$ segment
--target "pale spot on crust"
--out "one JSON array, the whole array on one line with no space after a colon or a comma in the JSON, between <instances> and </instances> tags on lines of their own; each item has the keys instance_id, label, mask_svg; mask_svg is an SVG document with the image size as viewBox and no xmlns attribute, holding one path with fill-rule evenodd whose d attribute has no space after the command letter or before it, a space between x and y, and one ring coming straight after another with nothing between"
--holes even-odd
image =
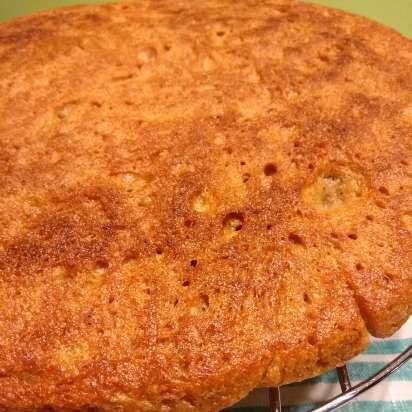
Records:
<instances>
[{"instance_id":1,"label":"pale spot on crust","mask_svg":"<svg viewBox=\"0 0 412 412\"><path fill-rule=\"evenodd\" d=\"M57 163L62 159L62 155L58 152L57 151L53 151L52 155L51 153L50 161L52 164L56 164Z\"/></svg>"},{"instance_id":2,"label":"pale spot on crust","mask_svg":"<svg viewBox=\"0 0 412 412\"><path fill-rule=\"evenodd\" d=\"M214 60L208 56L204 58L202 63L202 67L205 72L208 72L214 70L217 66Z\"/></svg>"},{"instance_id":3,"label":"pale spot on crust","mask_svg":"<svg viewBox=\"0 0 412 412\"><path fill-rule=\"evenodd\" d=\"M204 193L199 193L201 194L196 195L194 199L193 200L192 206L195 211L199 213L210 213L212 210L212 203L210 198L211 197Z\"/></svg>"},{"instance_id":4,"label":"pale spot on crust","mask_svg":"<svg viewBox=\"0 0 412 412\"><path fill-rule=\"evenodd\" d=\"M63 120L74 114L78 107L79 102L77 101L73 101L64 104L58 108L56 110L56 115L58 119Z\"/></svg>"},{"instance_id":5,"label":"pale spot on crust","mask_svg":"<svg viewBox=\"0 0 412 412\"><path fill-rule=\"evenodd\" d=\"M238 102L237 106L240 113L244 118L249 119L255 118L255 117L260 115L266 111L270 107L271 99L270 93L266 89L260 93L261 94L246 99L242 101Z\"/></svg>"},{"instance_id":6,"label":"pale spot on crust","mask_svg":"<svg viewBox=\"0 0 412 412\"><path fill-rule=\"evenodd\" d=\"M69 274L67 270L62 266L57 266L51 269L51 276L57 280L58 280L62 281L67 279L69 276Z\"/></svg>"},{"instance_id":7,"label":"pale spot on crust","mask_svg":"<svg viewBox=\"0 0 412 412\"><path fill-rule=\"evenodd\" d=\"M55 360L60 368L64 371L70 373L76 373L79 369L82 363L86 362L90 358L89 349L87 342L80 342L76 344L71 346L62 346L56 350L55 356Z\"/></svg>"},{"instance_id":8,"label":"pale spot on crust","mask_svg":"<svg viewBox=\"0 0 412 412\"><path fill-rule=\"evenodd\" d=\"M258 72L253 68L246 74L246 76L247 80L252 83L257 84L261 82L261 78Z\"/></svg>"},{"instance_id":9,"label":"pale spot on crust","mask_svg":"<svg viewBox=\"0 0 412 412\"><path fill-rule=\"evenodd\" d=\"M402 221L407 230L411 233L412 233L412 212L405 214L402 217Z\"/></svg>"},{"instance_id":10,"label":"pale spot on crust","mask_svg":"<svg viewBox=\"0 0 412 412\"><path fill-rule=\"evenodd\" d=\"M151 205L153 203L153 199L149 196L144 196L138 199L138 205L143 207Z\"/></svg>"},{"instance_id":11,"label":"pale spot on crust","mask_svg":"<svg viewBox=\"0 0 412 412\"><path fill-rule=\"evenodd\" d=\"M278 143L286 142L293 138L297 132L295 127L283 127L279 125L274 125L264 129L261 129L258 133L258 137L266 140L272 142L280 142Z\"/></svg>"},{"instance_id":12,"label":"pale spot on crust","mask_svg":"<svg viewBox=\"0 0 412 412\"><path fill-rule=\"evenodd\" d=\"M181 175L185 173L193 173L195 170L194 166L191 164L187 162L179 162L179 163L171 167L171 174L175 176L177 176Z\"/></svg>"},{"instance_id":13,"label":"pale spot on crust","mask_svg":"<svg viewBox=\"0 0 412 412\"><path fill-rule=\"evenodd\" d=\"M219 146L221 146L225 144L225 140L226 140L224 136L220 134L218 134L214 139L213 143Z\"/></svg>"},{"instance_id":14,"label":"pale spot on crust","mask_svg":"<svg viewBox=\"0 0 412 412\"><path fill-rule=\"evenodd\" d=\"M412 106L409 106L405 108L403 112L404 116L411 121L412 121Z\"/></svg>"},{"instance_id":15,"label":"pale spot on crust","mask_svg":"<svg viewBox=\"0 0 412 412\"><path fill-rule=\"evenodd\" d=\"M129 192L140 191L144 189L148 184L152 177L144 175L144 176L131 172L126 172L124 173L120 173L112 175L117 182Z\"/></svg>"},{"instance_id":16,"label":"pale spot on crust","mask_svg":"<svg viewBox=\"0 0 412 412\"><path fill-rule=\"evenodd\" d=\"M113 402L126 403L134 403L135 401L130 397L124 393L122 392L117 392L112 395L111 399Z\"/></svg>"},{"instance_id":17,"label":"pale spot on crust","mask_svg":"<svg viewBox=\"0 0 412 412\"><path fill-rule=\"evenodd\" d=\"M122 175L123 181L127 184L132 183L136 181L136 175L131 173L126 173Z\"/></svg>"},{"instance_id":18,"label":"pale spot on crust","mask_svg":"<svg viewBox=\"0 0 412 412\"><path fill-rule=\"evenodd\" d=\"M146 63L155 58L156 58L157 54L157 52L154 48L150 47L145 47L138 51L137 56L140 61Z\"/></svg>"},{"instance_id":19,"label":"pale spot on crust","mask_svg":"<svg viewBox=\"0 0 412 412\"><path fill-rule=\"evenodd\" d=\"M360 197L362 193L361 179L356 175L349 171L345 170L332 170L320 174L314 182L304 189L302 194L305 201L309 206L321 211L331 211L346 206L355 199Z\"/></svg>"}]
</instances>

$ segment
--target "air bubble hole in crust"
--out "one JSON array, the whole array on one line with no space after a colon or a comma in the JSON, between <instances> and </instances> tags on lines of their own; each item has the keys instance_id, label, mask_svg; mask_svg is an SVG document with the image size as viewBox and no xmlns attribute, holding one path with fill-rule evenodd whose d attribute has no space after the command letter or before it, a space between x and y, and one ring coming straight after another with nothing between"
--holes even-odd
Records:
<instances>
[{"instance_id":1,"label":"air bubble hole in crust","mask_svg":"<svg viewBox=\"0 0 412 412\"><path fill-rule=\"evenodd\" d=\"M243 183L247 183L250 179L251 175L249 173L245 173L244 175L243 173L242 179Z\"/></svg>"},{"instance_id":2,"label":"air bubble hole in crust","mask_svg":"<svg viewBox=\"0 0 412 412\"><path fill-rule=\"evenodd\" d=\"M364 266L360 263L357 263L356 266L355 266L358 271L360 271L364 270Z\"/></svg>"},{"instance_id":3,"label":"air bubble hole in crust","mask_svg":"<svg viewBox=\"0 0 412 412\"><path fill-rule=\"evenodd\" d=\"M137 255L132 253L131 253L127 255L126 255L123 260L123 265L131 265L136 263L137 261Z\"/></svg>"},{"instance_id":4,"label":"air bubble hole in crust","mask_svg":"<svg viewBox=\"0 0 412 412\"><path fill-rule=\"evenodd\" d=\"M195 222L189 219L185 220L184 224L187 228L191 228L195 226Z\"/></svg>"},{"instance_id":5,"label":"air bubble hole in crust","mask_svg":"<svg viewBox=\"0 0 412 412\"><path fill-rule=\"evenodd\" d=\"M313 346L315 346L317 342L316 337L314 334L310 334L308 337L308 343Z\"/></svg>"},{"instance_id":6,"label":"air bubble hole in crust","mask_svg":"<svg viewBox=\"0 0 412 412\"><path fill-rule=\"evenodd\" d=\"M394 282L393 281L393 275L391 273L387 272L385 272L384 275L384 279L386 283Z\"/></svg>"},{"instance_id":7,"label":"air bubble hole in crust","mask_svg":"<svg viewBox=\"0 0 412 412\"><path fill-rule=\"evenodd\" d=\"M277 173L277 166L273 163L267 163L264 167L264 174L267 176L271 176Z\"/></svg>"},{"instance_id":8,"label":"air bubble hole in crust","mask_svg":"<svg viewBox=\"0 0 412 412\"><path fill-rule=\"evenodd\" d=\"M208 309L210 304L209 301L209 296L204 294L202 294L200 295L201 307L202 311L204 311Z\"/></svg>"},{"instance_id":9,"label":"air bubble hole in crust","mask_svg":"<svg viewBox=\"0 0 412 412\"><path fill-rule=\"evenodd\" d=\"M305 243L302 237L296 233L290 233L288 237L288 240L292 243L297 245L304 246L305 244Z\"/></svg>"},{"instance_id":10,"label":"air bubble hole in crust","mask_svg":"<svg viewBox=\"0 0 412 412\"><path fill-rule=\"evenodd\" d=\"M95 269L96 274L103 274L108 270L109 264L106 260L103 260L96 262Z\"/></svg>"},{"instance_id":11,"label":"air bubble hole in crust","mask_svg":"<svg viewBox=\"0 0 412 412\"><path fill-rule=\"evenodd\" d=\"M387 188L382 186L379 188L379 192L385 195L389 195L389 192Z\"/></svg>"}]
</instances>

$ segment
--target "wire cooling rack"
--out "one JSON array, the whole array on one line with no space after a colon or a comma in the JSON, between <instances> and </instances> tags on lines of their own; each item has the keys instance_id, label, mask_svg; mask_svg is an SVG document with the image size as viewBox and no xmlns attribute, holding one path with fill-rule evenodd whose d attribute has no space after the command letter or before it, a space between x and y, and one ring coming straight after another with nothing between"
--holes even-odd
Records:
<instances>
[{"instance_id":1,"label":"wire cooling rack","mask_svg":"<svg viewBox=\"0 0 412 412\"><path fill-rule=\"evenodd\" d=\"M359 383L355 386L351 385L349 374L346 365L336 368L337 375L339 380L342 392L341 394L327 401L320 406L309 410L306 412L329 412L334 411L342 406L355 399L357 396L371 388L396 371L404 365L408 360L412 359L412 345L411 345L397 357L378 372L367 379ZM281 391L279 387L269 388L270 412L282 412Z\"/></svg>"}]
</instances>

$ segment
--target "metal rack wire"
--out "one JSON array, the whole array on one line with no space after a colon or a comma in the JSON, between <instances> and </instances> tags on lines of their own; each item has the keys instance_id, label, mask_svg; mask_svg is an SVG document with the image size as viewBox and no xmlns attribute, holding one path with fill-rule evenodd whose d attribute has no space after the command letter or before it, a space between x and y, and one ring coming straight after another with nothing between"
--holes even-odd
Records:
<instances>
[{"instance_id":1,"label":"metal rack wire","mask_svg":"<svg viewBox=\"0 0 412 412\"><path fill-rule=\"evenodd\" d=\"M320 406L309 410L308 412L332 412L356 398L357 396L371 388L396 371L404 365L408 360L412 359L412 345L378 372L355 386L351 386L349 374L346 365L336 368L337 374L340 384L342 392L341 394L327 401ZM281 393L280 387L268 388L269 393L270 411L273 412L282 412Z\"/></svg>"}]
</instances>

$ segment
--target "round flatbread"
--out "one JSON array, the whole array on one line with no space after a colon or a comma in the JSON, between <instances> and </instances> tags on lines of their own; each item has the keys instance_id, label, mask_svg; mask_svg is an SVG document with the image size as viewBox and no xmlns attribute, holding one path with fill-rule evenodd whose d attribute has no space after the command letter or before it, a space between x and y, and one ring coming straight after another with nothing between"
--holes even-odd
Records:
<instances>
[{"instance_id":1,"label":"round flatbread","mask_svg":"<svg viewBox=\"0 0 412 412\"><path fill-rule=\"evenodd\" d=\"M312 5L279 0L253 1L143 1L122 4L69 8L22 18L0 26L0 410L56 410L173 412L216 411L235 402L256 386L282 384L313 376L354 356L367 345L367 330L378 337L393 334L409 316L412 309L412 42L395 32L363 18Z\"/></svg>"}]
</instances>

